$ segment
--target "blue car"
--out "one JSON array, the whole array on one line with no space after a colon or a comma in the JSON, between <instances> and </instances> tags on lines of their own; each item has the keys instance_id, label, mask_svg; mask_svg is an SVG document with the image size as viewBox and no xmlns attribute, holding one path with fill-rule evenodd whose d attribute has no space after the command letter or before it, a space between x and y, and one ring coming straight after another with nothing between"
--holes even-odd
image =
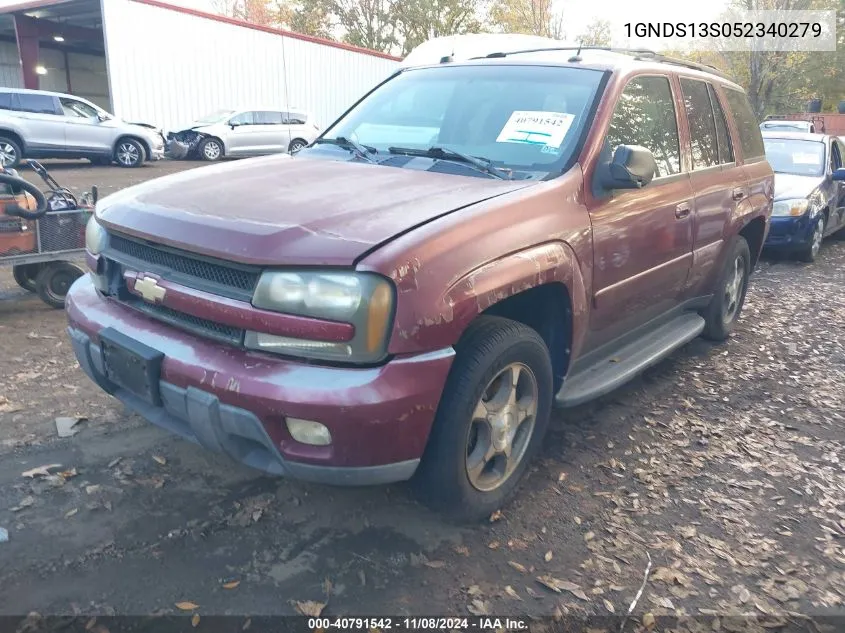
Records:
<instances>
[{"instance_id":1,"label":"blue car","mask_svg":"<svg viewBox=\"0 0 845 633\"><path fill-rule=\"evenodd\" d=\"M770 229L765 245L766 249L784 251L810 263L818 257L824 237L845 230L845 143L836 136L820 134L772 131L763 133L766 156L775 173L775 196Z\"/></svg>"}]
</instances>

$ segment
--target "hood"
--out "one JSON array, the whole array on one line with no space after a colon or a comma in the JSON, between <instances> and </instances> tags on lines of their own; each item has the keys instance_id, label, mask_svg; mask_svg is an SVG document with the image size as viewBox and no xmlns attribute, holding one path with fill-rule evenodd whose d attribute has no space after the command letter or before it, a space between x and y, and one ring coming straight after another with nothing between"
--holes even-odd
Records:
<instances>
[{"instance_id":1,"label":"hood","mask_svg":"<svg viewBox=\"0 0 845 633\"><path fill-rule=\"evenodd\" d=\"M107 228L162 244L218 258L254 265L351 265L366 252L400 234L446 213L534 184L529 181L507 181L350 162L275 155L193 169L127 188L100 201L96 214Z\"/></svg>"},{"instance_id":2,"label":"hood","mask_svg":"<svg viewBox=\"0 0 845 633\"><path fill-rule=\"evenodd\" d=\"M813 191L823 183L825 178L822 176L807 176L779 173L775 173L775 200L802 198L808 197Z\"/></svg>"}]
</instances>

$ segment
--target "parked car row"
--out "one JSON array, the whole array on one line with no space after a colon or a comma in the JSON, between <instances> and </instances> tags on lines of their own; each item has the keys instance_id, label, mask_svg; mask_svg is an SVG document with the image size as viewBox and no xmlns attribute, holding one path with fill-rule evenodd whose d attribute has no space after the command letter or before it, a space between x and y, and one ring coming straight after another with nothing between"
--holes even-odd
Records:
<instances>
[{"instance_id":1,"label":"parked car row","mask_svg":"<svg viewBox=\"0 0 845 633\"><path fill-rule=\"evenodd\" d=\"M293 153L306 146L318 136L320 128L311 113L301 110L256 109L220 110L199 119L182 130L164 135L160 129L148 124L125 122L85 99L61 93L0 87L0 162L14 168L24 159L41 158L86 158L97 164L115 163L123 167L139 167L147 161L160 159L167 155L173 158L190 158L215 161L225 157L244 157L286 152Z\"/></svg>"}]
</instances>

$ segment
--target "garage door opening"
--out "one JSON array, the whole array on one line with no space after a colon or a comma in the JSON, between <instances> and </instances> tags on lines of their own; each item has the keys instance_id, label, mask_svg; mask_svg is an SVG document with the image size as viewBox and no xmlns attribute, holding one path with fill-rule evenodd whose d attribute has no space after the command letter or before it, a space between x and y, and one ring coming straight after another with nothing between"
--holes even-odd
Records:
<instances>
[{"instance_id":1,"label":"garage door opening","mask_svg":"<svg viewBox=\"0 0 845 633\"><path fill-rule=\"evenodd\" d=\"M28 2L5 8L0 18L0 86L46 90L71 94L88 100L108 111L112 110L106 61L100 0L53 0L49 2Z\"/></svg>"}]
</instances>

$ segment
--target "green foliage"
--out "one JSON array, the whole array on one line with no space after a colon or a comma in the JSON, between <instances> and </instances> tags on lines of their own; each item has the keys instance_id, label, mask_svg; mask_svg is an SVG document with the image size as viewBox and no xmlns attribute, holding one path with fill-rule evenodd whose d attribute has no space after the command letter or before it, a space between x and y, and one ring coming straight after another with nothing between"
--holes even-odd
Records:
<instances>
[{"instance_id":1,"label":"green foliage","mask_svg":"<svg viewBox=\"0 0 845 633\"><path fill-rule=\"evenodd\" d=\"M577 41L584 46L611 46L611 23L607 20L601 19L597 19L588 25L584 33L577 37Z\"/></svg>"},{"instance_id":2,"label":"green foliage","mask_svg":"<svg viewBox=\"0 0 845 633\"><path fill-rule=\"evenodd\" d=\"M490 20L493 27L502 32L528 34L560 39L564 37L562 14L554 10L552 0L494 0L490 13Z\"/></svg>"}]
</instances>

